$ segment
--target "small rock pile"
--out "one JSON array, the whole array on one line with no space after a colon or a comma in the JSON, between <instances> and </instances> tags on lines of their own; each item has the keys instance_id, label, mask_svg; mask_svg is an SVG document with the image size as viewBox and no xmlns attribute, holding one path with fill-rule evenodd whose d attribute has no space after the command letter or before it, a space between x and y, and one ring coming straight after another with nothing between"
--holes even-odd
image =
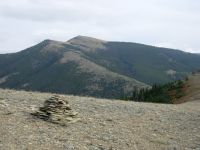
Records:
<instances>
[{"instance_id":1,"label":"small rock pile","mask_svg":"<svg viewBox=\"0 0 200 150\"><path fill-rule=\"evenodd\" d=\"M74 123L80 120L77 116L78 113L73 111L72 110L69 105L67 101L63 99L64 98L58 95L55 95L45 101L44 104L44 106L39 108L40 109L36 112L31 114L43 120L58 124L66 126L68 123Z\"/></svg>"}]
</instances>

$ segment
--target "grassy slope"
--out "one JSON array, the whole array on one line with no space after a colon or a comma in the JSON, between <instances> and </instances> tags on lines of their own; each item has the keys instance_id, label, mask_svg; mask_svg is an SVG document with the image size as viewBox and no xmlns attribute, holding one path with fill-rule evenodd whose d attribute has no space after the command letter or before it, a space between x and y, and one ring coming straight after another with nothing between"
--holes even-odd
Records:
<instances>
[{"instance_id":1,"label":"grassy slope","mask_svg":"<svg viewBox=\"0 0 200 150\"><path fill-rule=\"evenodd\" d=\"M1 69L0 74L1 79L6 76L7 78L6 82L1 83L1 87L6 88L10 88L32 90L39 91L63 93L79 95L88 95L97 97L118 98L128 93L132 89L135 84L140 87L146 85L133 79L119 74L111 71L90 61L85 58L84 54L79 53L77 54L75 49L73 49L74 47L68 44L59 45L53 41L53 46L51 41L47 40L39 44L24 51L14 54L8 56L4 55L0 56L2 58L0 64ZM71 51L71 54L68 59L70 59L69 61L64 63L60 63L60 59L65 58L64 54Z\"/></svg>"},{"instance_id":2,"label":"grassy slope","mask_svg":"<svg viewBox=\"0 0 200 150\"><path fill-rule=\"evenodd\" d=\"M109 42L105 44L106 50L102 50L100 49L94 52L87 52L88 57L97 63L108 68L113 71L132 77L138 80L149 84L156 83L160 83L167 82L173 79L178 79L183 76L186 75L193 70L200 68L200 58L198 55L187 53L181 51L162 48L158 48L150 46L139 44L131 43ZM167 75L166 71L170 70L171 69L177 72L176 76L170 77L172 76Z\"/></svg>"},{"instance_id":3,"label":"grassy slope","mask_svg":"<svg viewBox=\"0 0 200 150\"><path fill-rule=\"evenodd\" d=\"M177 102L177 103L188 102L186 101L200 100L200 73L196 73L194 74L189 76L189 78L186 84L187 86L186 90L185 88L185 93L186 93L184 97L183 97L178 101Z\"/></svg>"},{"instance_id":4,"label":"grassy slope","mask_svg":"<svg viewBox=\"0 0 200 150\"><path fill-rule=\"evenodd\" d=\"M48 91L81 95L89 95L91 96L115 98L121 96L124 94L123 90L127 91L131 91L134 85L141 87L143 83L136 81L138 80L151 84L155 82L159 83L164 82L168 82L169 80L179 78L194 69L200 67L200 56L173 50L160 48L132 43L108 42L104 42L92 39L91 41L86 38L81 44L81 46L76 44L72 45L69 42L65 43L47 40L37 45L15 54L10 54L0 55L0 80L5 77L7 77L7 82L1 83L1 87L8 88L12 88L32 90ZM80 53L78 60L72 60L69 62L62 64L58 62L63 58L65 53L70 51ZM176 76L172 78L165 73L168 69L172 69L178 72ZM90 45L84 46L85 42Z\"/></svg>"}]
</instances>

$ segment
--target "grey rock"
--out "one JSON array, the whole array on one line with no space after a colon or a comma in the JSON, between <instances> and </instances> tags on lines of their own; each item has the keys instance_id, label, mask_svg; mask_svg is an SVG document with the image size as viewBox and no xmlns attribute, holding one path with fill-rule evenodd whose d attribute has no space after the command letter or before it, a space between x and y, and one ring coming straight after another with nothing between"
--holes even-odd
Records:
<instances>
[{"instance_id":1,"label":"grey rock","mask_svg":"<svg viewBox=\"0 0 200 150\"><path fill-rule=\"evenodd\" d=\"M80 120L80 118L77 118L78 113L73 111L72 110L69 105L67 101L60 96L56 95L53 96L45 101L44 104L44 106L39 108L39 110L31 114L33 115L40 119L54 123L62 125L67 125L69 123L74 123Z\"/></svg>"}]
</instances>

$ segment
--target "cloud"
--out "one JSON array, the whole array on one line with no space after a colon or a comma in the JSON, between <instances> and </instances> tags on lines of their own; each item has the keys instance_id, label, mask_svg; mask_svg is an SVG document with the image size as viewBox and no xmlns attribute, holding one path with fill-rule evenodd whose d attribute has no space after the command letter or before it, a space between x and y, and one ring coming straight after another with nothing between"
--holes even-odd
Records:
<instances>
[{"instance_id":1,"label":"cloud","mask_svg":"<svg viewBox=\"0 0 200 150\"><path fill-rule=\"evenodd\" d=\"M45 39L51 39L65 41L77 35L82 35L91 36L107 40L127 41L155 45L162 43L169 43L165 46L172 48L176 48L188 51L196 52L200 52L200 44L198 40L200 37L200 17L200 2L193 0L170 0L166 1L160 0L142 0L138 1L134 0L94 0L56 0L21 0L17 2L13 0L0 1L0 22L1 26L0 31L0 53L13 52L18 51L33 45Z\"/></svg>"}]
</instances>

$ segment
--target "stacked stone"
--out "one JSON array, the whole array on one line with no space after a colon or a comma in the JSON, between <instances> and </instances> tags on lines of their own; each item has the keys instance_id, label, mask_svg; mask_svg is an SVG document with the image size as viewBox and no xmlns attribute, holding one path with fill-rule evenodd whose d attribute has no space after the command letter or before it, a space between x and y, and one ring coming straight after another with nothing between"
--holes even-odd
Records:
<instances>
[{"instance_id":1,"label":"stacked stone","mask_svg":"<svg viewBox=\"0 0 200 150\"><path fill-rule=\"evenodd\" d=\"M73 123L79 120L79 118L77 118L77 113L71 110L71 109L67 101L63 99L64 98L58 95L55 95L45 101L44 104L44 106L39 108L39 111L38 111L32 114L35 116L36 116L41 119L55 123L63 125L66 125L68 123Z\"/></svg>"}]
</instances>

